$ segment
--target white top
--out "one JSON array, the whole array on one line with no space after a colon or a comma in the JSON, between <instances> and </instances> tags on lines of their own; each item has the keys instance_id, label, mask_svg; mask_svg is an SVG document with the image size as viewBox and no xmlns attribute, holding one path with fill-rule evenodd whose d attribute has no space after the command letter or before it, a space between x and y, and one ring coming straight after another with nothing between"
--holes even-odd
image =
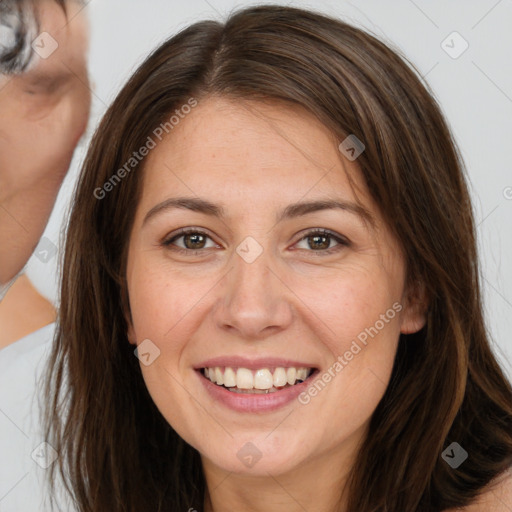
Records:
<instances>
[{"instance_id":1,"label":"white top","mask_svg":"<svg viewBox=\"0 0 512 512\"><path fill-rule=\"evenodd\" d=\"M47 501L49 494L44 476L47 467L53 463L57 454L49 445L45 444L42 425L42 413L39 406L39 395L37 391L43 389L39 381L47 367L55 328L54 322L0 350L0 512L45 512L50 510Z\"/></svg>"},{"instance_id":2,"label":"white top","mask_svg":"<svg viewBox=\"0 0 512 512\"><path fill-rule=\"evenodd\" d=\"M19 276L26 271L24 267L20 272L7 283L3 284L3 286L0 282L0 301L3 299L10 288L14 283Z\"/></svg>"}]
</instances>

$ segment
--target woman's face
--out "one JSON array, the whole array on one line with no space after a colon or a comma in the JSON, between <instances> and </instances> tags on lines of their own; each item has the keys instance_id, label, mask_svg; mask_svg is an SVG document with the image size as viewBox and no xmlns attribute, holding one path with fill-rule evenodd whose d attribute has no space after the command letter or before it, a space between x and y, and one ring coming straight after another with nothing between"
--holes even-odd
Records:
<instances>
[{"instance_id":1,"label":"woman's face","mask_svg":"<svg viewBox=\"0 0 512 512\"><path fill-rule=\"evenodd\" d=\"M201 453L205 467L255 475L280 474L331 456L339 461L354 452L389 381L400 332L420 330L425 319L407 302L404 287L405 270L402 253L369 196L357 166L339 153L339 143L322 124L304 110L278 104L207 98L182 118L146 158L142 196L137 208L129 245L127 278L132 320L128 335L130 342L137 345L143 376L152 399L171 426ZM325 207L327 201L338 201L341 207ZM185 227L193 233L179 233Z\"/></svg>"}]
</instances>

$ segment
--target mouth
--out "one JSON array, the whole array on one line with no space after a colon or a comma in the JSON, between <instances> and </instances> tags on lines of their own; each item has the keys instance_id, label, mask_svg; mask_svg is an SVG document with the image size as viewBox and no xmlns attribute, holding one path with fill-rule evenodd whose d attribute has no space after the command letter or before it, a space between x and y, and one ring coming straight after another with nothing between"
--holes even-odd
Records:
<instances>
[{"instance_id":1,"label":"mouth","mask_svg":"<svg viewBox=\"0 0 512 512\"><path fill-rule=\"evenodd\" d=\"M233 393L248 395L272 394L301 384L312 376L317 370L312 367L267 367L256 369L252 369L241 367L224 367L216 366L214 367L204 367L199 370L202 376L217 386Z\"/></svg>"}]
</instances>

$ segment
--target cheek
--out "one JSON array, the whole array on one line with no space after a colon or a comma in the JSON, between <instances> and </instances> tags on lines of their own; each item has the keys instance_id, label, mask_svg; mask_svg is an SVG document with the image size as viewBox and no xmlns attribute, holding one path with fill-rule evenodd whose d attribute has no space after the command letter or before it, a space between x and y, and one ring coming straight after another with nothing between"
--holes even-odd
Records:
<instances>
[{"instance_id":1,"label":"cheek","mask_svg":"<svg viewBox=\"0 0 512 512\"><path fill-rule=\"evenodd\" d=\"M314 411L313 416L334 424L343 425L342 432L348 432L359 425L371 415L384 393L390 378L400 333L401 283L399 275L389 276L388 272L360 267L337 273L335 279L316 280L316 285L304 285L300 293L315 315L311 316L311 327L329 353L326 366L306 393L302 395L301 403Z\"/></svg>"},{"instance_id":2,"label":"cheek","mask_svg":"<svg viewBox=\"0 0 512 512\"><path fill-rule=\"evenodd\" d=\"M305 279L297 280L294 286L303 301L315 314L311 317L311 321L316 323L315 331L333 354L339 355L350 349L352 341L359 339L363 341L370 331L376 337L394 340L399 331L399 315L401 292L401 281L398 274L392 276L383 269L363 267L362 265L350 265L343 269L317 279ZM393 309L393 304L397 304Z\"/></svg>"},{"instance_id":3,"label":"cheek","mask_svg":"<svg viewBox=\"0 0 512 512\"><path fill-rule=\"evenodd\" d=\"M84 133L87 127L90 115L91 99L91 94L89 90L84 87L83 90L76 93L77 97L74 104L75 106L75 111L73 116L74 120L72 135L72 145L75 147Z\"/></svg>"},{"instance_id":4,"label":"cheek","mask_svg":"<svg viewBox=\"0 0 512 512\"><path fill-rule=\"evenodd\" d=\"M65 168L64 172L66 172L76 147L86 130L90 113L90 92L81 84L82 90L76 90L61 101L56 110L47 121L53 131L54 135L51 139L54 148L60 147L61 163L62 167ZM57 151L52 152L57 155Z\"/></svg>"},{"instance_id":5,"label":"cheek","mask_svg":"<svg viewBox=\"0 0 512 512\"><path fill-rule=\"evenodd\" d=\"M135 337L138 342L147 338L155 342L162 350L162 356L171 357L177 351L182 349L193 334L196 324L195 319L199 317L202 310L201 298L206 295L212 285L210 281L199 279L194 280L168 268L166 265L149 258L143 257L135 261L129 274L128 287L129 299Z\"/></svg>"},{"instance_id":6,"label":"cheek","mask_svg":"<svg viewBox=\"0 0 512 512\"><path fill-rule=\"evenodd\" d=\"M189 286L179 279L173 279L172 275L164 273L158 264L152 263L136 256L128 265L128 291L133 331L133 341L139 345L148 339L158 347L158 356L152 345L148 345L151 359L150 364L145 365L141 359L142 376L153 401L167 421L181 432L186 421L184 412L189 406L190 397L182 383L180 368L183 352L192 333L189 329L185 320L193 305L193 298Z\"/></svg>"}]
</instances>

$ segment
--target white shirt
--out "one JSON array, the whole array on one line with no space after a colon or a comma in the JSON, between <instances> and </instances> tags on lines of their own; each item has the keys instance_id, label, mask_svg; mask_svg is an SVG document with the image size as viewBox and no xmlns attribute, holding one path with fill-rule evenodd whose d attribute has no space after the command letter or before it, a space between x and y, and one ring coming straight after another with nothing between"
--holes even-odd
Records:
<instances>
[{"instance_id":1,"label":"white shirt","mask_svg":"<svg viewBox=\"0 0 512 512\"><path fill-rule=\"evenodd\" d=\"M16 276L7 283L3 284L3 286L0 282L0 301L3 299L10 288L14 283L19 276L23 273L25 269L22 269Z\"/></svg>"},{"instance_id":2,"label":"white shirt","mask_svg":"<svg viewBox=\"0 0 512 512\"><path fill-rule=\"evenodd\" d=\"M38 403L39 393L42 387L39 381L48 365L50 351L55 330L54 322L0 350L0 512L41 512L50 510L47 502L49 494L45 478L45 468L53 462L56 452L44 442L42 423L42 413Z\"/></svg>"}]
</instances>

